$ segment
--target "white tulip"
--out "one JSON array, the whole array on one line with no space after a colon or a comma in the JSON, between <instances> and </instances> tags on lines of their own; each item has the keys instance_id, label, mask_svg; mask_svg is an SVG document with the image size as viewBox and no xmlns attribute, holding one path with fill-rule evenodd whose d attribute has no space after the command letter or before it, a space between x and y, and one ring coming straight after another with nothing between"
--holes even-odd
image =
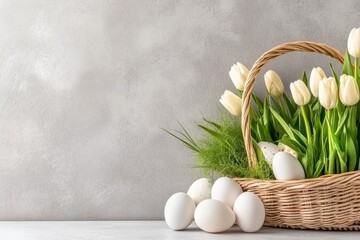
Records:
<instances>
[{"instance_id":1,"label":"white tulip","mask_svg":"<svg viewBox=\"0 0 360 240\"><path fill-rule=\"evenodd\" d=\"M295 103L300 106L304 106L305 105L310 101L311 97L310 93L307 87L303 81L302 80L298 80L290 84L290 87L291 93Z\"/></svg>"},{"instance_id":2,"label":"white tulip","mask_svg":"<svg viewBox=\"0 0 360 240\"><path fill-rule=\"evenodd\" d=\"M226 90L219 101L220 101L223 106L233 115L236 116L240 116L241 114L242 104L242 100L241 98L230 91Z\"/></svg>"},{"instance_id":3,"label":"white tulip","mask_svg":"<svg viewBox=\"0 0 360 240\"><path fill-rule=\"evenodd\" d=\"M249 71L247 67L246 67L242 64L238 62L237 64L234 64L229 72L229 75L233 83L237 89L242 91L244 90L245 82L247 78Z\"/></svg>"},{"instance_id":4,"label":"white tulip","mask_svg":"<svg viewBox=\"0 0 360 240\"><path fill-rule=\"evenodd\" d=\"M320 103L324 108L329 109L335 108L337 104L338 98L338 90L336 82L334 78L332 77L328 77L330 78L325 78L320 82L319 87L319 99Z\"/></svg>"},{"instance_id":5,"label":"white tulip","mask_svg":"<svg viewBox=\"0 0 360 240\"><path fill-rule=\"evenodd\" d=\"M319 93L319 85L321 80L326 77L326 76L323 70L319 67L315 68L313 68L310 75L310 79L309 86L310 84L310 89L312 93L315 97L318 97Z\"/></svg>"},{"instance_id":6,"label":"white tulip","mask_svg":"<svg viewBox=\"0 0 360 240\"><path fill-rule=\"evenodd\" d=\"M353 76L343 74L340 78L339 95L341 102L346 106L350 106L354 105L358 102L360 98L358 85L355 80Z\"/></svg>"},{"instance_id":7,"label":"white tulip","mask_svg":"<svg viewBox=\"0 0 360 240\"><path fill-rule=\"evenodd\" d=\"M267 90L271 96L279 97L280 96L284 93L284 86L282 81L278 74L274 71L272 70L270 70L266 72L264 76L265 82L265 83Z\"/></svg>"},{"instance_id":8,"label":"white tulip","mask_svg":"<svg viewBox=\"0 0 360 240\"><path fill-rule=\"evenodd\" d=\"M348 38L347 47L350 54L351 55L355 58L359 58L360 56L360 28L353 28L350 33Z\"/></svg>"}]
</instances>

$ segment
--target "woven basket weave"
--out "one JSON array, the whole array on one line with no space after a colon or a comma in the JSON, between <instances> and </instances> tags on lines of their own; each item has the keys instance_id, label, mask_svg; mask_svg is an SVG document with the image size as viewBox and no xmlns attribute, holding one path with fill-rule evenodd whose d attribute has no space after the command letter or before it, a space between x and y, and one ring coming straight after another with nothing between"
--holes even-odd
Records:
<instances>
[{"instance_id":1,"label":"woven basket weave","mask_svg":"<svg viewBox=\"0 0 360 240\"><path fill-rule=\"evenodd\" d=\"M287 181L249 179L235 178L236 182L246 191L250 191L256 193L262 200L265 206L266 211L265 226L279 227L299 229L345 230L360 230L360 171L356 171L340 174L328 175L317 178L300 180ZM264 65L273 59L286 53L295 51L320 53L336 59L341 63L343 62L343 54L337 50L325 44L303 41L282 44L264 53L254 64L247 78L243 95L242 120L242 129L249 165L253 167L257 164L257 158L252 143L250 127L250 113L251 95L256 77Z\"/></svg>"}]
</instances>

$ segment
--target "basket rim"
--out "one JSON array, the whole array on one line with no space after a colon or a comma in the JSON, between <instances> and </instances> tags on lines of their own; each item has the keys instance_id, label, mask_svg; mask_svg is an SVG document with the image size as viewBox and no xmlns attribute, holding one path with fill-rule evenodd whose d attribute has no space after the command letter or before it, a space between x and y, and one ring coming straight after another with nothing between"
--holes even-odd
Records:
<instances>
[{"instance_id":1,"label":"basket rim","mask_svg":"<svg viewBox=\"0 0 360 240\"><path fill-rule=\"evenodd\" d=\"M305 185L316 183L327 181L331 181L344 178L347 177L354 177L358 176L360 181L360 170L354 170L356 171L352 171L338 174L331 174L323 175L319 177L315 178L309 178L297 180L291 180L283 181L285 180L264 179L248 178L234 177L233 179L236 181L245 181L250 182L248 181L260 183L277 184L292 185L297 186L301 186L301 184L307 184Z\"/></svg>"}]
</instances>

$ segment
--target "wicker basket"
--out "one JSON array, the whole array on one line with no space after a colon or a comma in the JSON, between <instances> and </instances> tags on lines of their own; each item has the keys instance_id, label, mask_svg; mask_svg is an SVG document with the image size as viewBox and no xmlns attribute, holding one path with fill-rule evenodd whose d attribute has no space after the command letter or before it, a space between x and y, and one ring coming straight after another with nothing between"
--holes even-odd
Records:
<instances>
[{"instance_id":1,"label":"wicker basket","mask_svg":"<svg viewBox=\"0 0 360 240\"><path fill-rule=\"evenodd\" d=\"M340 174L328 175L317 178L300 180L287 181L249 179L235 178L236 182L246 191L251 191L257 194L262 200L265 206L266 212L265 226L279 227L299 229L345 230L360 230L360 171L357 171ZM254 84L257 75L263 66L271 60L286 53L295 51L306 52L314 52L324 54L343 62L343 54L337 50L325 44L303 41L282 44L264 53L254 64L247 78L243 95L242 122L242 130L249 163L250 166L255 166L257 162L256 155L252 143L250 128L250 118L249 114L251 99L251 94Z\"/></svg>"}]
</instances>

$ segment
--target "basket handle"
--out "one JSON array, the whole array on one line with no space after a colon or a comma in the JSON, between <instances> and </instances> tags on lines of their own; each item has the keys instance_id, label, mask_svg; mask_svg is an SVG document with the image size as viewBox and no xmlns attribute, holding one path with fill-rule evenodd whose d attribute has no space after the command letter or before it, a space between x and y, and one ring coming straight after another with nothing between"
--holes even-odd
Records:
<instances>
[{"instance_id":1,"label":"basket handle","mask_svg":"<svg viewBox=\"0 0 360 240\"><path fill-rule=\"evenodd\" d=\"M344 60L343 54L339 51L333 48L326 44L306 41L298 41L296 42L284 43L273 48L264 53L254 64L249 72L248 76L246 80L243 95L242 118L241 120L243 137L249 165L251 168L255 167L257 163L257 159L255 151L253 147L250 126L250 115L251 97L251 93L253 89L256 77L260 71L263 67L265 65L273 59L286 53L297 51L300 52L313 52L322 54L327 55L338 60L342 64Z\"/></svg>"}]
</instances>

